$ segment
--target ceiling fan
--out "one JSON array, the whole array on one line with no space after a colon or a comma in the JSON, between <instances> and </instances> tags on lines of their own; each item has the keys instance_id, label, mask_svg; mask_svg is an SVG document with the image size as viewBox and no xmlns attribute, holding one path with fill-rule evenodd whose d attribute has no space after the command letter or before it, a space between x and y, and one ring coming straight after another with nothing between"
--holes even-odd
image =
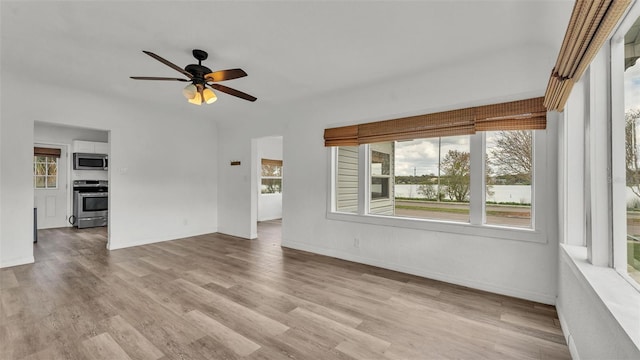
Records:
<instances>
[{"instance_id":1,"label":"ceiling fan","mask_svg":"<svg viewBox=\"0 0 640 360\"><path fill-rule=\"evenodd\" d=\"M180 78L131 76L130 78L138 80L156 80L169 81L192 82L183 89L183 95L188 99L189 103L200 105L203 103L211 104L217 100L217 96L212 89L214 89L252 102L258 99L253 96L240 91L217 83L223 81L230 80L247 76L246 72L238 68L212 72L211 68L201 65L202 61L208 58L207 52L195 48L192 52L193 56L198 60L198 64L189 64L183 69L163 58L151 52L142 50L144 53L185 75L189 79Z\"/></svg>"}]
</instances>

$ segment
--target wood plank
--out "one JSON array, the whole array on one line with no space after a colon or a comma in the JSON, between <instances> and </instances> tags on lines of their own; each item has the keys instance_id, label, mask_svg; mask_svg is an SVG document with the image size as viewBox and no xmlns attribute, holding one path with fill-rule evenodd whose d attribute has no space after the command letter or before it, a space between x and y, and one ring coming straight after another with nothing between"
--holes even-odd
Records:
<instances>
[{"instance_id":1,"label":"wood plank","mask_svg":"<svg viewBox=\"0 0 640 360\"><path fill-rule=\"evenodd\" d=\"M91 359L100 360L114 360L112 359L128 360L132 359L127 354L108 333L103 333L84 341L83 344L87 351Z\"/></svg>"},{"instance_id":2,"label":"wood plank","mask_svg":"<svg viewBox=\"0 0 640 360\"><path fill-rule=\"evenodd\" d=\"M390 345L390 343L358 330L347 326L302 308L297 308L290 312L291 315L299 317L307 321L313 322L322 326L329 330L334 331L348 339L358 342L369 348L374 352L383 353Z\"/></svg>"},{"instance_id":3,"label":"wood plank","mask_svg":"<svg viewBox=\"0 0 640 360\"><path fill-rule=\"evenodd\" d=\"M7 269L5 270L0 270L0 289L8 289L12 288L20 286L19 285L18 281L12 269Z\"/></svg>"},{"instance_id":4,"label":"wood plank","mask_svg":"<svg viewBox=\"0 0 640 360\"><path fill-rule=\"evenodd\" d=\"M130 324L118 315L107 319L107 328L109 333L120 346L134 359L153 360L161 358L164 354L159 350L146 338L140 333Z\"/></svg>"},{"instance_id":5,"label":"wood plank","mask_svg":"<svg viewBox=\"0 0 640 360\"><path fill-rule=\"evenodd\" d=\"M106 250L106 229L47 229L38 233L41 240L34 249L36 263L0 270L0 359L84 359L97 358L167 359L335 359L344 360L361 359L540 358L570 359L554 307L476 290L366 265L280 247L280 221L258 223L259 240L249 241L221 234L209 234L113 251Z\"/></svg>"},{"instance_id":6,"label":"wood plank","mask_svg":"<svg viewBox=\"0 0 640 360\"><path fill-rule=\"evenodd\" d=\"M225 326L213 319L196 310L186 313L185 317L191 320L193 325L204 331L214 339L230 349L239 356L246 356L259 349L261 346Z\"/></svg>"}]
</instances>

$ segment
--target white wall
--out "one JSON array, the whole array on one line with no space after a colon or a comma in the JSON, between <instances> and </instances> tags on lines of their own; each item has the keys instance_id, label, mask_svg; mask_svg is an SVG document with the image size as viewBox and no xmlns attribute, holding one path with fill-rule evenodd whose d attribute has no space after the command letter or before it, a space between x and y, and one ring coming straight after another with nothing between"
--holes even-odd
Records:
<instances>
[{"instance_id":1,"label":"white wall","mask_svg":"<svg viewBox=\"0 0 640 360\"><path fill-rule=\"evenodd\" d=\"M582 270L575 264L568 252L561 248L560 253L559 280L559 292L557 307L564 333L572 355L574 359L587 360L612 359L640 359L640 351L633 341L610 312L583 273L584 268L594 270L593 266L583 261ZM625 281L611 269L595 269L595 270L607 272L599 276L604 287L611 287ZM622 298L615 299L617 307L636 306L635 310L629 307L626 311L638 313L639 304L627 301ZM617 294L624 296L624 291ZM585 257L587 250L583 248ZM640 336L637 332L634 336Z\"/></svg>"},{"instance_id":2,"label":"white wall","mask_svg":"<svg viewBox=\"0 0 640 360\"><path fill-rule=\"evenodd\" d=\"M461 63L444 65L436 71L409 75L405 78L392 80L386 79L368 84L366 90L348 89L328 95L319 100L288 104L286 109L266 111L255 119L256 127L221 127L219 135L221 165L233 158L250 159L251 139L276 133L283 133L286 168L284 174L285 190L283 194L283 246L290 247L375 265L496 292L548 303L555 303L557 272L557 213L554 206L543 212L547 217L547 227L541 230L547 239L547 243L538 243L338 221L327 219L327 200L329 196L329 150L323 146L323 130L328 127L378 120L538 96L542 95L556 55L555 51L526 43L521 47L482 54L473 59L461 59ZM225 165L220 170L219 204L220 208L219 231L246 238L251 236L250 196L247 192L250 173L248 168L236 167L232 169ZM557 197L555 162L556 150L554 141L548 141L548 181L540 188L549 200ZM549 121L552 133L557 117L550 116ZM353 239L360 237L360 248L353 248Z\"/></svg>"},{"instance_id":3,"label":"white wall","mask_svg":"<svg viewBox=\"0 0 640 360\"><path fill-rule=\"evenodd\" d=\"M73 140L81 140L101 142L108 142L108 132L103 130L68 126L64 126L57 124L49 123L41 121L34 121L34 140L37 142L46 142L59 143L71 145Z\"/></svg>"},{"instance_id":4,"label":"white wall","mask_svg":"<svg viewBox=\"0 0 640 360\"><path fill-rule=\"evenodd\" d=\"M25 83L9 74L2 73L0 118L2 122L0 165L2 179L0 191L2 195L0 227L0 266L4 267L32 261L32 211L33 199L32 176L32 153L35 120L74 126L110 130L110 217L109 221L110 249L119 248L217 231L217 128L215 122L195 112L189 115L175 113L138 103L128 103L126 99L109 99L38 83L38 92L46 94L35 102L21 94L30 92L34 83Z\"/></svg>"},{"instance_id":5,"label":"white wall","mask_svg":"<svg viewBox=\"0 0 640 360\"><path fill-rule=\"evenodd\" d=\"M257 217L257 221L264 221L282 218L282 193L270 194L261 194L260 189L261 181L258 175ZM283 142L282 137L278 136L279 137L268 137L257 139L257 154L258 174L260 174L260 162L262 158L278 160L283 160Z\"/></svg>"}]
</instances>

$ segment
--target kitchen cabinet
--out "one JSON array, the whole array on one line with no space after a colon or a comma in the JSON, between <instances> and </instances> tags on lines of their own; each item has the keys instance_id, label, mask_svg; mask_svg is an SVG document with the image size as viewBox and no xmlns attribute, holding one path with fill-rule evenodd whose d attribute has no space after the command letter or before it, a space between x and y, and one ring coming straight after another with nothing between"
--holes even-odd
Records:
<instances>
[{"instance_id":1,"label":"kitchen cabinet","mask_svg":"<svg viewBox=\"0 0 640 360\"><path fill-rule=\"evenodd\" d=\"M87 153L104 154L108 154L109 144L104 142L99 142L78 140L74 140L72 144L74 154L75 153Z\"/></svg>"}]
</instances>

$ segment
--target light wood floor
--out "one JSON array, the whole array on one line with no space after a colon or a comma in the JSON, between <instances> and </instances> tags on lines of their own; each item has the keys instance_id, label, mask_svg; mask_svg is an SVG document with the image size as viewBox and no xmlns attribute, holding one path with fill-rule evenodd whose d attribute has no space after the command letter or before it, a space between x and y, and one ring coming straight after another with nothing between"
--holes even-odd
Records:
<instances>
[{"instance_id":1,"label":"light wood floor","mask_svg":"<svg viewBox=\"0 0 640 360\"><path fill-rule=\"evenodd\" d=\"M39 242L35 247L36 263L0 270L0 359L354 359L569 359L554 307L474 290L418 277L279 247L280 226L276 221L259 225L260 240L249 241L218 234L212 234L109 252L105 249L106 237L105 228L40 230Z\"/></svg>"}]
</instances>

